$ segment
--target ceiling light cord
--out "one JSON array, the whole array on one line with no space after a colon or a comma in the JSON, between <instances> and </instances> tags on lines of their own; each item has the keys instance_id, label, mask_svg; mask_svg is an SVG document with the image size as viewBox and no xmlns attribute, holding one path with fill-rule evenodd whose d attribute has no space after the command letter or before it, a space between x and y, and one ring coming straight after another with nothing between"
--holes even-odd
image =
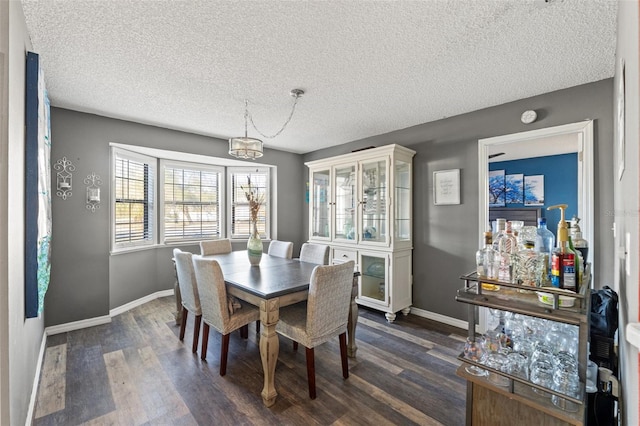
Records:
<instances>
[{"instance_id":1,"label":"ceiling light cord","mask_svg":"<svg viewBox=\"0 0 640 426\"><path fill-rule=\"evenodd\" d=\"M304 91L297 89L293 89L291 92L291 96L294 97L294 102L290 114L285 122L280 129L276 133L272 135L268 135L260 131L255 124L252 116L248 111L248 102L249 101L245 100L245 114L248 114L251 123L253 127L261 136L265 138L272 139L280 135L285 129L291 120L293 116L299 99L304 93ZM245 128L246 126L246 119L245 121ZM246 134L246 127L245 129L245 136Z\"/></svg>"}]
</instances>

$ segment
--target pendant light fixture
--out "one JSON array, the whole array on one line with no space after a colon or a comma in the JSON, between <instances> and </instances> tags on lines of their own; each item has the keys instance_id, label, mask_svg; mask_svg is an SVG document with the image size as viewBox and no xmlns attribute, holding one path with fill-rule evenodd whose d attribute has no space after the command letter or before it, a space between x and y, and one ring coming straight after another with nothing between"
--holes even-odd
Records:
<instances>
[{"instance_id":1,"label":"pendant light fixture","mask_svg":"<svg viewBox=\"0 0 640 426\"><path fill-rule=\"evenodd\" d=\"M257 128L248 110L248 100L245 100L245 112L244 116L245 122L245 133L243 137L235 137L229 139L229 154L234 157L242 159L255 159L263 156L263 143L260 139L248 137L248 122L250 120L253 127L259 134L266 138L275 138L284 130L290 121L294 113L298 100L305 92L300 89L294 89L289 93L295 99L289 116L279 131L272 135L266 135Z\"/></svg>"}]
</instances>

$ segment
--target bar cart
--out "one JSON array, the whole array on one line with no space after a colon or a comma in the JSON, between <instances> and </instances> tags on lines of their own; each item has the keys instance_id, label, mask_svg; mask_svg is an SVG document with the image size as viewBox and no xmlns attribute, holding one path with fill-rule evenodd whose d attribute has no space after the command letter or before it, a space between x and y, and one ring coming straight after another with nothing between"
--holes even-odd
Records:
<instances>
[{"instance_id":1,"label":"bar cart","mask_svg":"<svg viewBox=\"0 0 640 426\"><path fill-rule=\"evenodd\" d=\"M559 289L551 287L536 288L479 277L475 272L459 277L465 283L463 288L457 291L456 301L468 304L468 336L471 341L476 339L476 320L479 307L483 307L576 326L578 330L578 346L577 350L579 383L579 390L574 398L547 387L542 387L526 378L516 376L469 359L462 353L458 358L463 362L457 371L457 375L467 380L467 392L466 421L467 425L572 425L581 426L586 424L587 403L585 387L589 331L590 293L588 284L582 286L580 293L576 293L571 307L561 307L565 293ZM468 373L470 365L488 371L489 377L500 378L502 385L486 377ZM573 409L569 411L553 404L552 399L572 405ZM541 302L536 291L543 290L547 296L546 304ZM584 275L584 283L590 283L588 267Z\"/></svg>"}]
</instances>

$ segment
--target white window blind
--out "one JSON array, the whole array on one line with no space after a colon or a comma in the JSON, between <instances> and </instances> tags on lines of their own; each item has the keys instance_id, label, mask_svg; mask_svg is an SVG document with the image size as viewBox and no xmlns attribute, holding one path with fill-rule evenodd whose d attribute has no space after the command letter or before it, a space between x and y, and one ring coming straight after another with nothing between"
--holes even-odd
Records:
<instances>
[{"instance_id":1,"label":"white window blind","mask_svg":"<svg viewBox=\"0 0 640 426\"><path fill-rule=\"evenodd\" d=\"M163 180L163 233L165 242L221 238L222 218L221 214L223 169L214 167L184 163L162 162Z\"/></svg>"},{"instance_id":2,"label":"white window blind","mask_svg":"<svg viewBox=\"0 0 640 426\"><path fill-rule=\"evenodd\" d=\"M231 238L248 238L251 232L250 223L249 204L246 197L245 192L248 188L250 178L251 186L258 194L264 194L264 200L258 212L257 225L258 232L261 238L270 238L269 231L269 200L270 196L269 185L270 177L268 169L244 168L229 168L228 173L229 185L231 198L230 203L230 234Z\"/></svg>"},{"instance_id":3,"label":"white window blind","mask_svg":"<svg viewBox=\"0 0 640 426\"><path fill-rule=\"evenodd\" d=\"M130 153L116 149L114 159L114 243L115 247L121 247L154 244L154 212L153 203L154 199L155 159L137 154Z\"/></svg>"}]
</instances>

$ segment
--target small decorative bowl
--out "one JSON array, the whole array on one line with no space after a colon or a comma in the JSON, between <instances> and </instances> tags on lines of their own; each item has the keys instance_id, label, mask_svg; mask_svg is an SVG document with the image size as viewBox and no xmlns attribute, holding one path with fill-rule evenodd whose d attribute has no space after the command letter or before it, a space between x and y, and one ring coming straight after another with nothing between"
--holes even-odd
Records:
<instances>
[{"instance_id":1,"label":"small decorative bowl","mask_svg":"<svg viewBox=\"0 0 640 426\"><path fill-rule=\"evenodd\" d=\"M554 294L545 292L537 291L538 300L542 303L548 305L553 305L554 301ZM575 297L566 296L561 294L559 297L559 307L573 307L575 303ZM569 290L560 290L563 292L570 294L574 294L576 293Z\"/></svg>"}]
</instances>

